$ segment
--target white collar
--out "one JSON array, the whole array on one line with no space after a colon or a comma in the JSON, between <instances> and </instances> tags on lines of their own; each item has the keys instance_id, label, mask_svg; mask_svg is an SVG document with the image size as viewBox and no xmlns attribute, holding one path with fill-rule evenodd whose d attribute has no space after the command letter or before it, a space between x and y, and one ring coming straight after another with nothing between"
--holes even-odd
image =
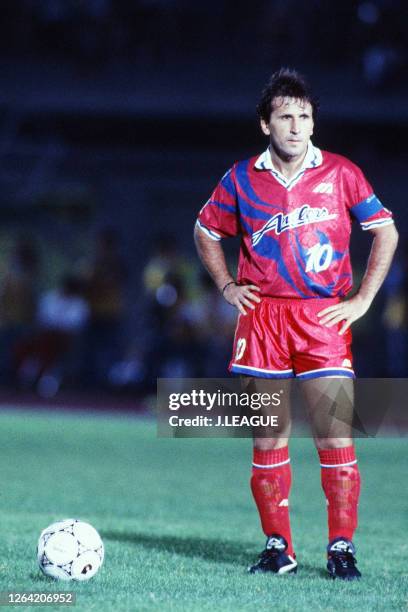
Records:
<instances>
[{"instance_id":1,"label":"white collar","mask_svg":"<svg viewBox=\"0 0 408 612\"><path fill-rule=\"evenodd\" d=\"M314 146L311 141L309 141L307 151L301 167L294 177L290 179L286 178L281 172L274 167L269 147L258 157L255 163L255 167L259 170L270 170L272 173L279 182L289 190L295 185L304 173L306 169L318 167L322 164L322 155L321 150Z\"/></svg>"}]
</instances>

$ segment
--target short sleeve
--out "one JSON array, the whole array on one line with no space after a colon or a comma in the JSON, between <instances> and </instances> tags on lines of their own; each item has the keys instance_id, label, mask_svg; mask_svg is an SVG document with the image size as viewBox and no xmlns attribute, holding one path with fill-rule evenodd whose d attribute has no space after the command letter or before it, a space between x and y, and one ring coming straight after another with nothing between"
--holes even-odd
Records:
<instances>
[{"instance_id":1,"label":"short sleeve","mask_svg":"<svg viewBox=\"0 0 408 612\"><path fill-rule=\"evenodd\" d=\"M233 179L233 175L234 167L226 173L218 184L211 196L201 210L198 216L197 223L198 227L211 238L218 241L222 238L235 236L239 234L239 226L237 208L237 199L235 183Z\"/></svg>"},{"instance_id":2,"label":"short sleeve","mask_svg":"<svg viewBox=\"0 0 408 612\"><path fill-rule=\"evenodd\" d=\"M374 193L372 187L365 177L362 171L356 166L350 163L350 167L347 169L345 190L348 199L347 203L351 216L357 220L363 230L369 230L378 227L392 224L393 220L391 211L384 207L381 202Z\"/></svg>"}]
</instances>

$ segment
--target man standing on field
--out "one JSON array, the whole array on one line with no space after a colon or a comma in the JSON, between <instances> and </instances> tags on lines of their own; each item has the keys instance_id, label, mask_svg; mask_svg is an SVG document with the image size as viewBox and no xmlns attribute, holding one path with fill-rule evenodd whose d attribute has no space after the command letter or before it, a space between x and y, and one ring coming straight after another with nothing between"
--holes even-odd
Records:
<instances>
[{"instance_id":1,"label":"man standing on field","mask_svg":"<svg viewBox=\"0 0 408 612\"><path fill-rule=\"evenodd\" d=\"M327 566L330 576L348 580L359 578L352 538L357 525L357 508L360 489L360 477L352 438L351 417L327 433L327 418L317 400L329 385L336 385L351 397L353 377L350 325L367 312L388 271L397 243L397 234L390 211L383 207L360 169L346 158L316 148L311 141L318 106L302 76L286 68L273 74L262 95L258 108L262 132L269 138L269 146L262 154L235 164L224 176L199 214L195 230L195 239L199 255L225 299L239 310L230 371L248 377L252 390L265 392L274 381L296 377L301 380L309 407L316 447L320 458L322 485L327 500L329 537ZM273 438L254 433L253 464L251 486L267 542L258 562L249 569L251 573L267 571L280 574L297 571L297 563L292 543L289 516L289 498L291 475L288 442L290 431L290 416L288 408L281 416L279 432ZM365 275L357 292L351 299L345 299L352 286L349 246L352 218L374 235ZM233 278L227 267L220 239L238 235L242 236L237 279Z\"/></svg>"}]
</instances>

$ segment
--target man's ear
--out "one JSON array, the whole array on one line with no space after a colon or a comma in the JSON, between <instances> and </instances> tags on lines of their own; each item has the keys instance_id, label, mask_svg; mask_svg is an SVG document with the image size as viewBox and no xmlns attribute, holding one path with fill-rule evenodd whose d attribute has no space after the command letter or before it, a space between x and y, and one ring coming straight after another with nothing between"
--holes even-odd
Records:
<instances>
[{"instance_id":1,"label":"man's ear","mask_svg":"<svg viewBox=\"0 0 408 612\"><path fill-rule=\"evenodd\" d=\"M260 123L261 129L263 133L267 136L271 135L270 134L270 131L269 124L264 121L266 120L262 119L261 118Z\"/></svg>"}]
</instances>

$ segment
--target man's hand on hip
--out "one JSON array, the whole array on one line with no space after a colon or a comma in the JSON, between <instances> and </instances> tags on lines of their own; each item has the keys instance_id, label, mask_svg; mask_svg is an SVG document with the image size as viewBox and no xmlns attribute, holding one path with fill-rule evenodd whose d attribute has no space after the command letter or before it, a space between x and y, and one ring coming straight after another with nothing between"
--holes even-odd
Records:
<instances>
[{"instance_id":1,"label":"man's hand on hip","mask_svg":"<svg viewBox=\"0 0 408 612\"><path fill-rule=\"evenodd\" d=\"M341 335L349 328L352 323L364 315L369 308L371 302L357 295L348 300L326 308L318 313L317 315L320 319L320 323L328 327L332 327L340 322L343 322L338 334Z\"/></svg>"},{"instance_id":2,"label":"man's hand on hip","mask_svg":"<svg viewBox=\"0 0 408 612\"><path fill-rule=\"evenodd\" d=\"M234 283L230 283L225 289L223 296L229 303L237 308L241 314L246 315L247 313L244 307L245 306L251 309L255 309L255 303L260 303L261 299L253 292L259 292L260 288L254 285L238 285Z\"/></svg>"}]
</instances>

